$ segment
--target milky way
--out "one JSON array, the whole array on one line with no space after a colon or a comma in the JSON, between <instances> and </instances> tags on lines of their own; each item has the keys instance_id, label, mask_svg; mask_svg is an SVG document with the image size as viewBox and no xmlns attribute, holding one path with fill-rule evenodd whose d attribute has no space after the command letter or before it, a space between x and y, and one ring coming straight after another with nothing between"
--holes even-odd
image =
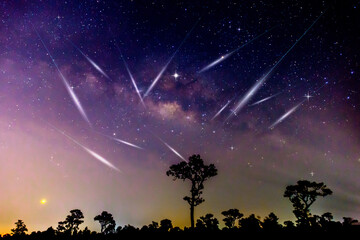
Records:
<instances>
[{"instance_id":1,"label":"milky way","mask_svg":"<svg viewBox=\"0 0 360 240\"><path fill-rule=\"evenodd\" d=\"M323 182L334 192L332 196L315 203L312 210L316 214L331 212L338 221L345 217L360 218L360 128L359 68L360 4L350 1L345 4L335 1L288 2L190 1L90 1L20 2L6 1L1 4L0 65L0 180L2 193L0 197L0 233L9 232L17 219L23 219L30 230L44 230L62 221L71 209L80 208L85 214L85 225L94 230L100 230L92 218L104 210L112 213L118 225L131 224L139 227L168 217L179 227L189 226L188 206L183 200L189 189L183 182L174 182L165 174L170 165L186 159L193 154L200 154L206 163L214 163L218 169L218 175L206 183L204 191L205 202L195 210L195 218L211 212L221 221L221 211L236 207L246 215L253 213L263 217L273 212L283 221L294 219L291 204L282 196L286 186L302 179ZM39 203L46 198L46 204Z\"/></svg>"}]
</instances>

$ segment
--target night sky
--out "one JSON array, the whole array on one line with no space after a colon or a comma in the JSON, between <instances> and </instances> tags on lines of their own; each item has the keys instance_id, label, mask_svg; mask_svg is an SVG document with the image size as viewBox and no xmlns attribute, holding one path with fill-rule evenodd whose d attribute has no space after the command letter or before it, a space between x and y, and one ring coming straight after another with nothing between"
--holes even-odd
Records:
<instances>
[{"instance_id":1,"label":"night sky","mask_svg":"<svg viewBox=\"0 0 360 240\"><path fill-rule=\"evenodd\" d=\"M360 2L350 1L123 1L1 1L0 9L0 233L8 233L18 219L22 219L30 230L45 230L63 220L71 209L80 208L86 217L83 226L99 232L101 226L92 219L104 210L112 213L118 225L132 224L139 227L166 218L173 220L173 225L182 227L190 225L189 206L182 198L188 194L190 185L165 176L169 166L199 153L207 164L214 163L218 169L218 175L205 183L204 202L195 209L195 218L211 212L221 221L221 211L236 207L246 216L252 213L264 217L273 211L282 221L295 220L290 202L282 196L286 186L300 179L323 182L333 191L333 195L317 201L311 209L314 214L332 212L336 221L346 217L360 218L360 49Z\"/></svg>"}]
</instances>

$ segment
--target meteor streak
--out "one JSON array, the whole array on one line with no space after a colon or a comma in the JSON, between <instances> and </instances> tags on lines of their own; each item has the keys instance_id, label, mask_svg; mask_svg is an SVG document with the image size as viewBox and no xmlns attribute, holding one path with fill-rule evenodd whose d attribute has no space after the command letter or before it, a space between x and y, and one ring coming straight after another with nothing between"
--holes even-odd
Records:
<instances>
[{"instance_id":1,"label":"meteor streak","mask_svg":"<svg viewBox=\"0 0 360 240\"><path fill-rule=\"evenodd\" d=\"M312 97L309 92L303 96L307 98L306 99L302 101L297 105L295 106L283 115L276 121L270 126L269 125L269 129L273 129L276 125L280 123L286 118L299 108L305 101L309 101L309 98ZM313 90L313 94L314 94L320 90L326 85L329 83L327 82L324 83L324 84L314 91Z\"/></svg>"},{"instance_id":2,"label":"meteor streak","mask_svg":"<svg viewBox=\"0 0 360 240\"><path fill-rule=\"evenodd\" d=\"M145 107L145 105L142 97L136 83L134 77L133 79L132 73L131 73L125 60L119 47L115 44L115 45L117 48L120 54L122 60L124 64L130 78L134 87L139 98L143 106Z\"/></svg>"},{"instance_id":3,"label":"meteor streak","mask_svg":"<svg viewBox=\"0 0 360 240\"><path fill-rule=\"evenodd\" d=\"M298 104L289 110L278 119L275 122L269 126L269 129L273 129L274 127L280 123L294 112L302 105L305 100L302 101Z\"/></svg>"},{"instance_id":4,"label":"meteor streak","mask_svg":"<svg viewBox=\"0 0 360 240\"><path fill-rule=\"evenodd\" d=\"M97 133L103 136L118 142L121 143L125 144L132 147L143 150L143 148L137 145L131 143L124 140L119 139L111 136L109 136L97 131L94 131Z\"/></svg>"},{"instance_id":5,"label":"meteor streak","mask_svg":"<svg viewBox=\"0 0 360 240\"><path fill-rule=\"evenodd\" d=\"M120 170L107 160L103 157L101 156L97 153L86 147L77 141L67 134L49 123L47 124L49 125L54 129L69 139L77 145L79 146L89 154L91 155L102 163L116 171L121 172Z\"/></svg>"},{"instance_id":6,"label":"meteor streak","mask_svg":"<svg viewBox=\"0 0 360 240\"><path fill-rule=\"evenodd\" d=\"M210 69L226 59L238 51L242 48L259 38L273 29L277 27L278 26L275 26L271 28L266 30L266 31L258 35L249 41L240 46L229 53L226 54L221 56L221 57L217 59L200 70L198 73L201 73L206 71Z\"/></svg>"},{"instance_id":7,"label":"meteor streak","mask_svg":"<svg viewBox=\"0 0 360 240\"><path fill-rule=\"evenodd\" d=\"M211 120L213 120L219 115L220 115L223 110L230 104L231 100L228 100L228 102L215 114Z\"/></svg>"},{"instance_id":8,"label":"meteor streak","mask_svg":"<svg viewBox=\"0 0 360 240\"><path fill-rule=\"evenodd\" d=\"M48 49L40 35L36 29L34 28L35 31L37 35L43 46L47 52L57 70L70 96L75 104L75 105L83 118L90 126L91 128L91 123L88 118L84 109L81 104L80 100L78 98L67 80L60 70L55 60Z\"/></svg>"},{"instance_id":9,"label":"meteor streak","mask_svg":"<svg viewBox=\"0 0 360 240\"><path fill-rule=\"evenodd\" d=\"M114 138L113 138L115 141L128 145L135 148L143 150L143 148L141 147L126 141L120 139Z\"/></svg>"},{"instance_id":10,"label":"meteor streak","mask_svg":"<svg viewBox=\"0 0 360 240\"><path fill-rule=\"evenodd\" d=\"M263 84L274 70L282 61L287 55L296 45L306 34L320 18L325 12L326 11L322 12L319 16L306 30L295 42L285 53L276 63L256 84L251 87L245 95L245 96L240 99L233 112L233 113L230 114L226 120L228 120L234 113L238 113L251 99Z\"/></svg>"},{"instance_id":11,"label":"meteor streak","mask_svg":"<svg viewBox=\"0 0 360 240\"><path fill-rule=\"evenodd\" d=\"M251 106L257 105L261 103L271 99L279 95L280 94L282 93L280 91L279 93L272 95L268 97L262 99L250 105Z\"/></svg>"},{"instance_id":12,"label":"meteor streak","mask_svg":"<svg viewBox=\"0 0 360 240\"><path fill-rule=\"evenodd\" d=\"M268 73L257 82L245 95L238 103L233 111L234 112L230 114L228 118L231 117L232 114L234 114L236 115L250 100L253 96L258 90L261 86L266 80L267 77L269 73Z\"/></svg>"},{"instance_id":13,"label":"meteor streak","mask_svg":"<svg viewBox=\"0 0 360 240\"><path fill-rule=\"evenodd\" d=\"M199 18L188 33L187 33L185 37L180 44L176 50L172 55L165 65L161 70L147 90L143 96L143 98L147 97L156 84L159 80L170 63L182 46L183 44L189 36L196 26L200 20L202 18Z\"/></svg>"},{"instance_id":14,"label":"meteor streak","mask_svg":"<svg viewBox=\"0 0 360 240\"><path fill-rule=\"evenodd\" d=\"M112 79L103 71L99 65L98 65L90 58L77 47L72 41L68 40L77 50L81 53L94 68L104 76L107 78L112 81Z\"/></svg>"},{"instance_id":15,"label":"meteor streak","mask_svg":"<svg viewBox=\"0 0 360 240\"><path fill-rule=\"evenodd\" d=\"M167 147L175 154L180 158L185 161L187 160L173 148L164 141L163 140L159 138L163 143L166 147Z\"/></svg>"},{"instance_id":16,"label":"meteor streak","mask_svg":"<svg viewBox=\"0 0 360 240\"><path fill-rule=\"evenodd\" d=\"M168 148L176 155L183 160L187 162L187 160L179 153L173 148L163 140L152 132L153 131L148 130L149 132L157 138Z\"/></svg>"},{"instance_id":17,"label":"meteor streak","mask_svg":"<svg viewBox=\"0 0 360 240\"><path fill-rule=\"evenodd\" d=\"M223 55L219 58L214 61L203 68L197 73L200 73L204 72L215 66L221 62L223 61L234 53L235 52L230 52L230 53Z\"/></svg>"}]
</instances>

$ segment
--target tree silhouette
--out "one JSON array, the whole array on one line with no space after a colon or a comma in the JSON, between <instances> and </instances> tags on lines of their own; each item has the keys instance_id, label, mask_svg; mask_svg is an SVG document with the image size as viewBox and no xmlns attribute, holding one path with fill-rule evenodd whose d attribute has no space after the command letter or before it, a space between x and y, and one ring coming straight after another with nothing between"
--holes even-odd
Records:
<instances>
[{"instance_id":1,"label":"tree silhouette","mask_svg":"<svg viewBox=\"0 0 360 240\"><path fill-rule=\"evenodd\" d=\"M189 157L189 162L184 161L170 166L170 170L166 172L167 176L172 176L175 178L172 180L180 179L184 181L186 180L190 180L191 184L190 196L185 196L183 199L188 202L190 206L190 210L191 228L194 228L194 208L203 202L205 200L201 197L202 191L204 188L204 182L210 178L217 175L217 170L214 164L206 165L204 163L200 156L201 155L193 155Z\"/></svg>"},{"instance_id":2,"label":"tree silhouette","mask_svg":"<svg viewBox=\"0 0 360 240\"><path fill-rule=\"evenodd\" d=\"M290 232L294 231L295 227L294 223L292 221L288 220L284 222L284 229Z\"/></svg>"},{"instance_id":3,"label":"tree silhouette","mask_svg":"<svg viewBox=\"0 0 360 240\"><path fill-rule=\"evenodd\" d=\"M120 231L124 233L133 233L138 231L139 229L129 224L128 224L124 226Z\"/></svg>"},{"instance_id":4,"label":"tree silhouette","mask_svg":"<svg viewBox=\"0 0 360 240\"><path fill-rule=\"evenodd\" d=\"M106 234L112 233L116 230L115 229L116 224L114 219L113 218L112 214L108 213L107 211L103 211L100 215L95 216L94 221L99 221L99 222L101 226L101 233Z\"/></svg>"},{"instance_id":5,"label":"tree silhouette","mask_svg":"<svg viewBox=\"0 0 360 240\"><path fill-rule=\"evenodd\" d=\"M265 217L262 223L262 226L264 230L271 231L279 231L281 229L281 225L278 222L279 218L272 212L266 217Z\"/></svg>"},{"instance_id":6,"label":"tree silhouette","mask_svg":"<svg viewBox=\"0 0 360 240\"><path fill-rule=\"evenodd\" d=\"M310 211L310 207L316 200L318 196L324 197L333 193L324 183L320 183L312 182L305 180L299 180L296 185L291 185L287 186L284 195L286 197L292 202L294 208L293 212L297 219L297 223L301 226L306 227L310 226L309 216L311 216Z\"/></svg>"},{"instance_id":7,"label":"tree silhouette","mask_svg":"<svg viewBox=\"0 0 360 240\"><path fill-rule=\"evenodd\" d=\"M347 228L356 223L358 223L358 220L354 219L350 217L343 217L343 221L342 225L346 228Z\"/></svg>"},{"instance_id":8,"label":"tree silhouette","mask_svg":"<svg viewBox=\"0 0 360 240\"><path fill-rule=\"evenodd\" d=\"M198 218L196 225L197 229L202 230L208 230L210 231L219 230L218 223L219 225L219 221L215 218L213 214L209 213L204 216L201 216L199 220Z\"/></svg>"},{"instance_id":9,"label":"tree silhouette","mask_svg":"<svg viewBox=\"0 0 360 240\"><path fill-rule=\"evenodd\" d=\"M55 237L55 232L56 232L54 228L52 226L48 228L46 228L48 229L43 232L44 239L54 239Z\"/></svg>"},{"instance_id":10,"label":"tree silhouette","mask_svg":"<svg viewBox=\"0 0 360 240\"><path fill-rule=\"evenodd\" d=\"M118 226L115 231L116 234L120 234L120 233L122 230L122 226Z\"/></svg>"},{"instance_id":11,"label":"tree silhouette","mask_svg":"<svg viewBox=\"0 0 360 240\"><path fill-rule=\"evenodd\" d=\"M25 224L22 220L17 220L19 221L15 222L16 227L13 229L11 229L12 234L15 236L21 236L25 235L28 230Z\"/></svg>"},{"instance_id":12,"label":"tree silhouette","mask_svg":"<svg viewBox=\"0 0 360 240\"><path fill-rule=\"evenodd\" d=\"M159 226L158 222L152 221L152 223L148 225L148 229L151 231L155 231L158 230Z\"/></svg>"},{"instance_id":13,"label":"tree silhouette","mask_svg":"<svg viewBox=\"0 0 360 240\"><path fill-rule=\"evenodd\" d=\"M81 220L84 218L82 211L78 209L75 209L70 211L70 215L67 216L65 220L58 223L57 231L67 233L71 235L76 234L79 228L79 225L85 221Z\"/></svg>"},{"instance_id":14,"label":"tree silhouette","mask_svg":"<svg viewBox=\"0 0 360 240\"><path fill-rule=\"evenodd\" d=\"M256 232L260 230L261 229L260 222L259 218L257 217L253 214L252 213L249 217L240 219L240 225L243 230L251 232Z\"/></svg>"},{"instance_id":15,"label":"tree silhouette","mask_svg":"<svg viewBox=\"0 0 360 240\"><path fill-rule=\"evenodd\" d=\"M225 224L225 226L229 228L230 229L234 227L235 225L235 221L241 219L243 216L243 214L238 211L240 210L236 209L230 209L226 211L223 211L221 214L225 216L225 218L223 220Z\"/></svg>"},{"instance_id":16,"label":"tree silhouette","mask_svg":"<svg viewBox=\"0 0 360 240\"><path fill-rule=\"evenodd\" d=\"M173 228L172 221L168 219L164 219L160 221L160 226L159 230L162 232L167 232L171 229Z\"/></svg>"}]
</instances>

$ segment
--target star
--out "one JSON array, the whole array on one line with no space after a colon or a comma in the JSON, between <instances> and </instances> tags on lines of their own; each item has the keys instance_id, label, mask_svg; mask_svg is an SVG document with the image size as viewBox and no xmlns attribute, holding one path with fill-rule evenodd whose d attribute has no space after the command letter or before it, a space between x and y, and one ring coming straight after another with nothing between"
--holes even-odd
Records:
<instances>
[{"instance_id":1,"label":"star","mask_svg":"<svg viewBox=\"0 0 360 240\"><path fill-rule=\"evenodd\" d=\"M176 79L175 80L180 76L176 71L172 76Z\"/></svg>"},{"instance_id":2,"label":"star","mask_svg":"<svg viewBox=\"0 0 360 240\"><path fill-rule=\"evenodd\" d=\"M310 101L308 100L312 97L309 93L309 92L305 95L303 96L306 97L308 101Z\"/></svg>"}]
</instances>

